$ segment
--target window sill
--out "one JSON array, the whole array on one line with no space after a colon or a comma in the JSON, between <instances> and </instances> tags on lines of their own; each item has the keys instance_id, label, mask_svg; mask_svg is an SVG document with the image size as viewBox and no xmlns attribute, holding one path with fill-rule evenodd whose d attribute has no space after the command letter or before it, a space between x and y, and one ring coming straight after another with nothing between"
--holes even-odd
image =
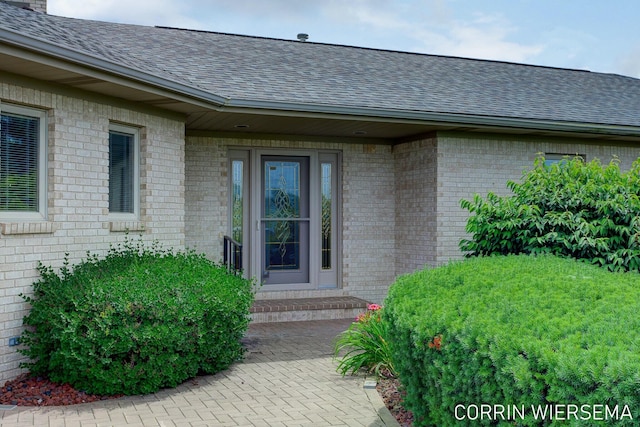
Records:
<instances>
[{"instance_id":1,"label":"window sill","mask_svg":"<svg viewBox=\"0 0 640 427\"><path fill-rule=\"evenodd\" d=\"M40 222L6 222L0 223L0 234L5 235L15 235L38 234L53 234L57 229L56 223L50 222L42 221Z\"/></svg>"},{"instance_id":2,"label":"window sill","mask_svg":"<svg viewBox=\"0 0 640 427\"><path fill-rule=\"evenodd\" d=\"M109 224L109 230L112 232L142 232L146 230L144 222L140 221L111 221Z\"/></svg>"}]
</instances>

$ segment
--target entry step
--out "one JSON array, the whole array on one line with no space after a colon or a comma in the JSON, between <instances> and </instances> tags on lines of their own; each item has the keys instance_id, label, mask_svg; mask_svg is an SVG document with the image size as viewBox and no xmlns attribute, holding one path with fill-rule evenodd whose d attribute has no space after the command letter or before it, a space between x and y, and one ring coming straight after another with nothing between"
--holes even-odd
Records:
<instances>
[{"instance_id":1,"label":"entry step","mask_svg":"<svg viewBox=\"0 0 640 427\"><path fill-rule=\"evenodd\" d=\"M349 296L339 296L335 297L296 298L292 299L266 299L254 301L251 311L252 321L256 323L276 322L337 319L354 318L359 314L366 310L368 302L360 298Z\"/></svg>"}]
</instances>

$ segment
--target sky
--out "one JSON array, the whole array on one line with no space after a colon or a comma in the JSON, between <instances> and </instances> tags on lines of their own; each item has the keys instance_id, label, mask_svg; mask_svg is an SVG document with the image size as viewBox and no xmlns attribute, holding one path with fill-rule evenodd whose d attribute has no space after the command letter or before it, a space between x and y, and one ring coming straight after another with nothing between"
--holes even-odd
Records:
<instances>
[{"instance_id":1,"label":"sky","mask_svg":"<svg viewBox=\"0 0 640 427\"><path fill-rule=\"evenodd\" d=\"M309 34L308 42L313 42L502 61L620 74L640 78L640 1L635 0L293 0L48 0L48 14L123 23L164 26L294 40L299 32Z\"/></svg>"}]
</instances>

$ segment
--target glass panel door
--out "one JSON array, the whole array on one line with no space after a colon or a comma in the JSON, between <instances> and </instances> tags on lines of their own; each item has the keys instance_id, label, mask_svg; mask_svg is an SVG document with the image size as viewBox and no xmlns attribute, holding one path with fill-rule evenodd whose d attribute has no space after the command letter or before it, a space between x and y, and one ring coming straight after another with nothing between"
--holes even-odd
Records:
<instances>
[{"instance_id":1,"label":"glass panel door","mask_svg":"<svg viewBox=\"0 0 640 427\"><path fill-rule=\"evenodd\" d=\"M310 224L309 191L309 157L262 156L262 200L261 217L262 275L264 285L279 284L309 283L309 236Z\"/></svg>"}]
</instances>

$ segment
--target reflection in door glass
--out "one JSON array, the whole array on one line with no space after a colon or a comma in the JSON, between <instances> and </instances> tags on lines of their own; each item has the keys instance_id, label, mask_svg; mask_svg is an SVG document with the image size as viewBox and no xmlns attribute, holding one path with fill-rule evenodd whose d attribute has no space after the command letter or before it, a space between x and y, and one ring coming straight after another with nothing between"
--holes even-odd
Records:
<instances>
[{"instance_id":1,"label":"reflection in door glass","mask_svg":"<svg viewBox=\"0 0 640 427\"><path fill-rule=\"evenodd\" d=\"M322 257L321 261L322 269L331 269L331 229L332 193L332 163L322 163L321 168L321 184L322 210L321 239L322 243L321 256Z\"/></svg>"},{"instance_id":2,"label":"reflection in door glass","mask_svg":"<svg viewBox=\"0 0 640 427\"><path fill-rule=\"evenodd\" d=\"M296 221L290 221L281 220L277 221L269 221L265 222L266 232L265 251L266 249L267 270L296 270L300 269L300 223Z\"/></svg>"},{"instance_id":3,"label":"reflection in door glass","mask_svg":"<svg viewBox=\"0 0 640 427\"><path fill-rule=\"evenodd\" d=\"M300 268L300 235L299 222L290 220L301 217L300 202L301 191L300 182L300 163L293 161L266 161L265 165L264 218L273 218L273 220L265 222L265 257L267 270L287 270Z\"/></svg>"},{"instance_id":4,"label":"reflection in door glass","mask_svg":"<svg viewBox=\"0 0 640 427\"><path fill-rule=\"evenodd\" d=\"M241 160L233 160L232 163L232 237L236 242L243 243L243 194L244 190L243 181L243 174L244 162Z\"/></svg>"}]
</instances>

